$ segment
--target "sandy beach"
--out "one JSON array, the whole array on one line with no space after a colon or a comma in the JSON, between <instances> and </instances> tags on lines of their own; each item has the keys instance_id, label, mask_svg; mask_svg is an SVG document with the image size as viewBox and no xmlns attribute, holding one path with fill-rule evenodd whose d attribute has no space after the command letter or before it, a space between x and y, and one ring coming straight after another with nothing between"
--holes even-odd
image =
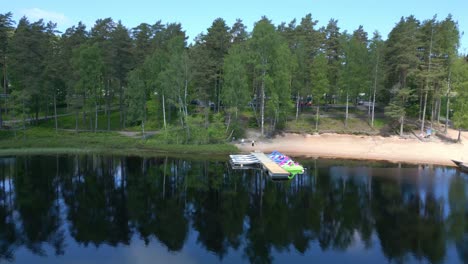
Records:
<instances>
[{"instance_id":1,"label":"sandy beach","mask_svg":"<svg viewBox=\"0 0 468 264\"><path fill-rule=\"evenodd\" d=\"M270 152L276 150L294 157L335 158L373 160L422 164L432 164L454 166L452 159L468 162L468 132L462 132L462 143L453 143L434 136L428 139L422 139L414 136L407 138L401 138L397 136L386 137L378 136L345 135L337 134L294 134L288 133L277 136L271 139L263 139L259 137L258 133L250 132L243 143L237 143L236 145L242 152L246 153L254 151ZM459 131L449 130L447 136L452 139L456 139ZM255 147L251 146L251 140L255 140Z\"/></svg>"}]
</instances>

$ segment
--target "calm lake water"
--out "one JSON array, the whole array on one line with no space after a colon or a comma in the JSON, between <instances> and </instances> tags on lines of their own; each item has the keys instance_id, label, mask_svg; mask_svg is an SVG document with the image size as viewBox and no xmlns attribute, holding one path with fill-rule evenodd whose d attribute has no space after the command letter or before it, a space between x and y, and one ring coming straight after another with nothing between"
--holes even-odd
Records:
<instances>
[{"instance_id":1,"label":"calm lake water","mask_svg":"<svg viewBox=\"0 0 468 264\"><path fill-rule=\"evenodd\" d=\"M91 155L62 155L58 156L34 156L0 157L0 263L273 263L468 263L468 176L452 168L333 160L301 160L307 173L290 181L274 182L257 170L231 170L226 160L192 160L163 157L155 158L122 157Z\"/></svg>"}]
</instances>

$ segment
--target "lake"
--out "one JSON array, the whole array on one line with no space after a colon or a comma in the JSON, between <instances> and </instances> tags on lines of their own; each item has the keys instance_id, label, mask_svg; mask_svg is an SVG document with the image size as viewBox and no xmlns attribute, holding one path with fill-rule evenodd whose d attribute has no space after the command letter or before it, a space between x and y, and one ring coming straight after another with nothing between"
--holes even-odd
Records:
<instances>
[{"instance_id":1,"label":"lake","mask_svg":"<svg viewBox=\"0 0 468 264\"><path fill-rule=\"evenodd\" d=\"M49 155L0 157L0 263L345 263L468 263L468 175L447 167L336 160L300 160L307 172L289 181L273 181L259 170L232 170L224 157L212 160L165 157L150 158L94 155Z\"/></svg>"}]
</instances>

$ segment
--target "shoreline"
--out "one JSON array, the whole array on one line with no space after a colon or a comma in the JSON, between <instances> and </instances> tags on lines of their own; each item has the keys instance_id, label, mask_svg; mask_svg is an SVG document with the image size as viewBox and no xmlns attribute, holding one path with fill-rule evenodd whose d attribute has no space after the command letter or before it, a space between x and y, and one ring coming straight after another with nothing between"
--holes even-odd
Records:
<instances>
[{"instance_id":1,"label":"shoreline","mask_svg":"<svg viewBox=\"0 0 468 264\"><path fill-rule=\"evenodd\" d=\"M453 143L442 140L436 137L422 140L416 137L402 138L395 136L388 137L339 134L328 133L319 135L286 133L271 139L263 139L255 135L250 135L248 140L244 144L238 143L235 144L241 152L246 153L254 151L271 152L276 150L290 156L310 158L342 159L384 161L396 163L427 164L450 166L456 166L451 160L459 160L468 162L468 132L462 132L462 143ZM450 130L446 136L452 139L456 139L458 135L458 131ZM255 146L251 147L251 140L255 140Z\"/></svg>"},{"instance_id":2,"label":"shoreline","mask_svg":"<svg viewBox=\"0 0 468 264\"><path fill-rule=\"evenodd\" d=\"M162 156L178 157L181 156L191 156L195 154L200 155L205 155L216 158L220 155L227 155L232 152L223 151L217 152L211 152L204 150L195 150L184 152L172 152L164 149L132 148L113 149L109 148L76 148L72 147L66 148L60 148L56 147L46 148L33 147L29 148L18 148L0 149L0 158L3 157L23 155L69 155L82 155L93 154L104 155L127 156L149 157Z\"/></svg>"},{"instance_id":3,"label":"shoreline","mask_svg":"<svg viewBox=\"0 0 468 264\"><path fill-rule=\"evenodd\" d=\"M249 153L254 151L271 152L275 150L294 157L359 160L364 161L385 161L394 163L427 164L450 166L455 166L451 160L459 160L468 163L468 132L461 132L462 143L452 143L458 138L458 131L450 129L446 135L434 136L426 139L416 136L416 132L408 134L403 138L396 136L387 137L329 133L319 134L307 134L285 133L277 136L272 139L261 137L257 130L248 130L243 145L239 141L218 145L162 145L152 141L142 141L125 136L112 134L100 135L86 135L80 138L76 138L66 134L55 135L39 134L38 141L33 136L13 142L9 140L0 141L1 145L0 156L69 153L104 153L118 155L153 156L162 155L191 155L195 154L199 157L211 156L223 159L234 153ZM255 140L255 147L251 146L251 140Z\"/></svg>"}]
</instances>

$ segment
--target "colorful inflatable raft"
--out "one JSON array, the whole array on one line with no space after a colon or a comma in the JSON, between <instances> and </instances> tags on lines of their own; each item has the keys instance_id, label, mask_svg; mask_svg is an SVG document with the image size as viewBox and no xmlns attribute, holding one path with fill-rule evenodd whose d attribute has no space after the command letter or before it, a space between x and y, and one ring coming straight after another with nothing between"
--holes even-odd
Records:
<instances>
[{"instance_id":1,"label":"colorful inflatable raft","mask_svg":"<svg viewBox=\"0 0 468 264\"><path fill-rule=\"evenodd\" d=\"M277 151L273 151L270 155L269 153L269 158L272 160L285 170L291 174L288 178L291 179L297 174L301 174L304 173L304 168L299 163L295 162L289 157Z\"/></svg>"}]
</instances>

